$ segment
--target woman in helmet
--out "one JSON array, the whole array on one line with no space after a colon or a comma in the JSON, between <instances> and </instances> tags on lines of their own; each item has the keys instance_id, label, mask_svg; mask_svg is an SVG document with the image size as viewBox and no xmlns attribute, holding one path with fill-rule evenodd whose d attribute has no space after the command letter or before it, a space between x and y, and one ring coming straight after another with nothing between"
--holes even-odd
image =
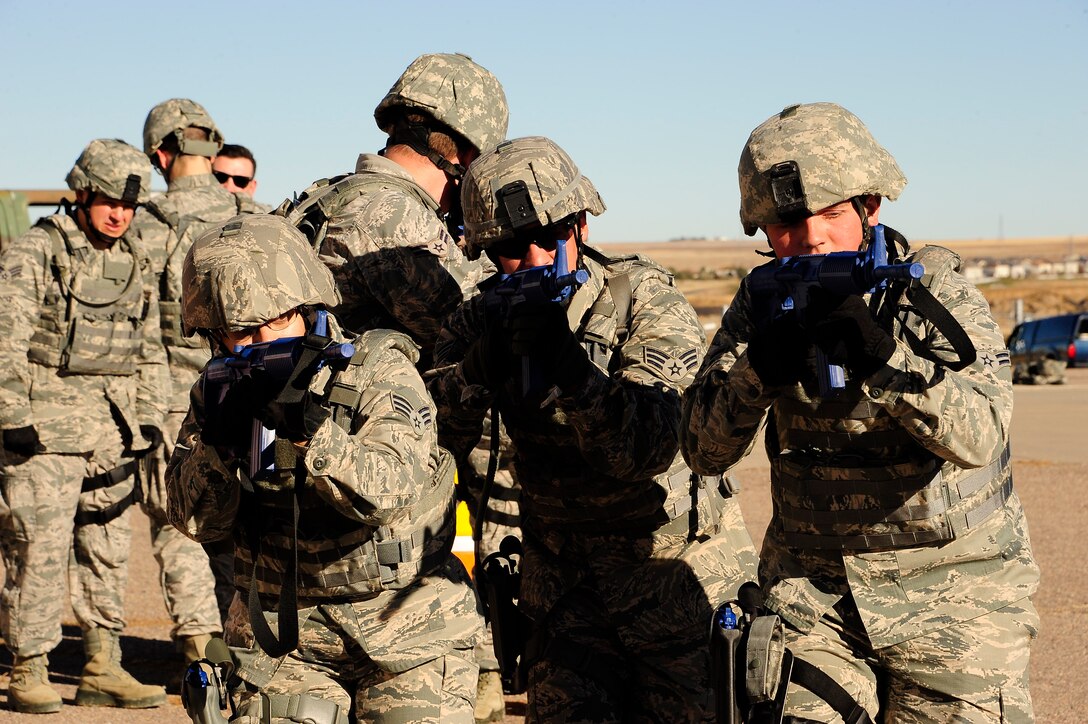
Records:
<instances>
[{"instance_id":1,"label":"woman in helmet","mask_svg":"<svg viewBox=\"0 0 1088 724\"><path fill-rule=\"evenodd\" d=\"M198 333L209 342L214 356L192 389L192 402L167 473L171 520L198 542L234 538L236 595L225 635L239 666L233 691L240 721L347 723L349 715L361 721L471 722L478 672L471 649L482 632L474 595L463 566L450 552L455 532L452 467L448 454L437 446L433 405L414 366L419 352L405 335L374 329L349 342L328 310L340 301L332 276L298 231L280 216L240 216L198 238L185 259L183 317L186 333Z\"/></svg>"},{"instance_id":2,"label":"woman in helmet","mask_svg":"<svg viewBox=\"0 0 1088 724\"><path fill-rule=\"evenodd\" d=\"M1024 516L1013 487L1007 449L1013 396L1008 352L983 295L959 274L959 258L933 245L911 252L904 236L878 225L883 199L894 200L907 182L896 163L856 116L832 103L789 106L754 129L740 157L741 219L748 234L764 231L776 258L845 252L847 260L883 241L889 260L923 265L924 276L845 294L816 286L787 310L780 295L752 282L767 270L757 270L743 282L684 401L683 451L694 469L705 474L726 470L746 455L765 421L775 510L762 549L760 574L768 609L787 623L787 644L796 658L786 704L787 721L987 722L1032 721L1027 656L1039 622L1030 598L1039 583ZM844 373L837 393L818 384L817 350Z\"/></svg>"}]
</instances>

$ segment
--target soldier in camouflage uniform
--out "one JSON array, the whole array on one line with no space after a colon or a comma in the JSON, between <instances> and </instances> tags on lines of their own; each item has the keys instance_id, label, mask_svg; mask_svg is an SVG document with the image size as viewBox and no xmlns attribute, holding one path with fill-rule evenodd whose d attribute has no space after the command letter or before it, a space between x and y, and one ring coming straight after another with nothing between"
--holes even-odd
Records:
<instances>
[{"instance_id":1,"label":"soldier in camouflage uniform","mask_svg":"<svg viewBox=\"0 0 1088 724\"><path fill-rule=\"evenodd\" d=\"M209 554L166 522L163 480L166 465L189 404L188 392L209 355L201 340L183 335L180 328L181 266L189 247L202 232L239 214L260 211L249 195L225 191L212 174L212 159L223 143L222 135L204 107L188 99L170 99L151 108L143 129L144 151L168 182L166 193L152 198L149 204L137 214L134 224L152 258L159 285L162 336L169 362L168 398L169 410L164 428L165 445L150 468L144 510L149 516L153 551L162 571L161 581L166 607L174 624L170 634L188 662L202 657L205 643L219 631L233 592L230 580L231 550L211 549L212 565L219 561L215 578L209 563Z\"/></svg>"},{"instance_id":2,"label":"soldier in camouflage uniform","mask_svg":"<svg viewBox=\"0 0 1088 724\"><path fill-rule=\"evenodd\" d=\"M81 626L87 658L75 704L150 708L165 703L162 687L141 685L121 667L119 646L130 534L126 510L133 501L135 458L160 441L165 404L161 388L166 360L159 335L157 297L148 257L128 232L136 207L149 199L151 168L138 150L118 140L94 140L86 147L66 179L77 200L62 213L46 217L7 247L0 259L0 330L0 427L3 431L3 453L0 462L0 532L6 576L0 611L4 642L15 658L8 693L9 702L16 711L42 713L59 711L62 698L48 685L47 654L60 642L64 579L69 580L72 607Z\"/></svg>"},{"instance_id":3,"label":"soldier in camouflage uniform","mask_svg":"<svg viewBox=\"0 0 1088 724\"><path fill-rule=\"evenodd\" d=\"M227 624L227 641L240 666L234 692L243 722L305 722L341 724L351 721L471 722L478 670L472 650L483 630L465 567L450 553L455 532L452 460L437 444L433 404L414 365L419 354L409 337L389 330L369 330L349 344L330 313L324 335L320 319L341 301L332 277L297 230L277 216L243 216L205 235L195 243L185 260L183 314L187 331L198 330L221 356L234 347L305 335L313 349L347 347L347 356L316 370L303 355L288 382L256 370L220 396L221 388L208 388L209 370L192 388L192 405L167 472L171 520L198 541L235 538L237 589L248 592L250 607L236 595ZM251 474L251 431L258 422L275 431L275 469ZM297 648L285 629L298 622Z\"/></svg>"},{"instance_id":4,"label":"soldier in camouflage uniform","mask_svg":"<svg viewBox=\"0 0 1088 724\"><path fill-rule=\"evenodd\" d=\"M680 399L704 352L706 342L696 315L664 269L643 257L609 258L589 246L587 216L605 211L599 194L566 153L546 138L532 137L505 142L474 161L463 183L467 253L474 258L484 250L504 274L553 264L559 244L564 245L570 267L586 272L589 279L563 302L513 304L506 316L491 304L497 297L489 291L504 279L497 273L448 320L441 333L429 386L438 405L442 443L462 455L479 440L481 420L489 409L501 415L514 445L515 469L520 482L524 555L519 606L534 622L521 666L528 672L529 721L712 721L713 715L707 637L713 604L735 595L740 584L754 576L756 556L731 490L721 476L706 478L692 474L679 456ZM546 389L522 394L522 358L543 376Z\"/></svg>"},{"instance_id":5,"label":"soldier in camouflage uniform","mask_svg":"<svg viewBox=\"0 0 1088 724\"><path fill-rule=\"evenodd\" d=\"M309 222L325 230L318 252L333 272L344 301L335 311L347 328L356 333L379 327L406 332L421 349L420 371L429 369L436 337L444 319L494 270L484 261L466 259L459 245L460 180L467 166L478 154L505 139L509 114L504 91L495 76L463 54L427 54L413 61L378 105L374 114L377 125L389 136L386 146L379 154L360 154L354 174L334 183L336 199L325 189L326 218ZM517 528L517 488L509 469L499 469L489 505L482 556L498 547L485 544ZM480 722L501 718L504 710L496 663L485 647L480 650L482 668ZM469 460L459 461L459 491L475 515L485 468L472 465L482 459L486 466L486 450L480 450ZM306 194L318 192L317 185L308 188ZM297 216L284 206L289 219Z\"/></svg>"},{"instance_id":6,"label":"soldier in camouflage uniform","mask_svg":"<svg viewBox=\"0 0 1088 724\"><path fill-rule=\"evenodd\" d=\"M924 722L1028 722L1033 718L1028 686L1028 651L1040 621L1030 599L1039 579L1020 502L1013 490L1007 447L1013 399L1008 353L984 297L958 273L959 257L936 246L911 252L904 236L885 228L889 259L925 264L925 276L911 283L894 282L872 294L843 296L813 289L804 314L777 314L745 281L727 311L698 374L684 399L683 451L692 468L706 475L726 470L748 454L765 423L774 513L762 550L760 575L768 609L787 623L787 643L797 657L829 675L860 706L849 721ZM753 130L740 160L741 216L747 234L763 229L776 257L858 251L873 240L882 198L896 199L906 182L896 162L856 117L835 104L819 103L786 108ZM792 721L839 722L844 716L813 691L791 683L785 712ZM817 348L846 369L846 387L836 395L820 396L811 353ZM935 306L948 309L952 324L924 310ZM965 334L976 352L963 354Z\"/></svg>"}]
</instances>

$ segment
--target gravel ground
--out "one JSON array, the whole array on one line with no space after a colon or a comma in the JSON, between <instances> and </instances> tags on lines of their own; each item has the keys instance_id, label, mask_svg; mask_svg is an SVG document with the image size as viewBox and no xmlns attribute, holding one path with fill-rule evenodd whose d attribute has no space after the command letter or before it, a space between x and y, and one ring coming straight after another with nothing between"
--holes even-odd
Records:
<instances>
[{"instance_id":1,"label":"gravel ground","mask_svg":"<svg viewBox=\"0 0 1088 724\"><path fill-rule=\"evenodd\" d=\"M1071 370L1066 386L1017 387L1013 432L1014 470L1017 489L1028 512L1034 549L1043 570L1043 585L1035 600L1042 617L1042 630L1032 654L1032 690L1038 721L1048 724L1070 724L1088 719L1088 707L1075 692L1088 691L1088 577L1085 573L1083 531L1088 529L1088 499L1082 487L1088 478L1088 369ZM190 721L181 706L175 682L183 665L169 640L169 622L159 593L157 568L150 551L146 519L139 511L131 512L134 538L127 599L130 616L122 642L127 668L144 681L168 686L169 703L161 709L136 711L64 707L60 713L48 718L0 710L0 722L77 722L89 724ZM744 487L740 500L757 546L770 515L766 460L759 451L735 470ZM70 614L65 620L64 639L51 656L52 679L70 705L83 661L78 629ZM4 650L0 652L0 697L5 698L12 657ZM510 697L507 706L507 722L521 721L524 715L524 697Z\"/></svg>"}]
</instances>

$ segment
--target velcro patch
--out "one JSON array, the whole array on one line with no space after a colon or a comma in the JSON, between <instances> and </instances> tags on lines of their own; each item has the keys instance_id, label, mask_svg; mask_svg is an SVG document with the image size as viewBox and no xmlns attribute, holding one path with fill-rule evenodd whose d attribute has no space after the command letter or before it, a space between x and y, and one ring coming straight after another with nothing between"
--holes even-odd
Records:
<instances>
[{"instance_id":1,"label":"velcro patch","mask_svg":"<svg viewBox=\"0 0 1088 724\"><path fill-rule=\"evenodd\" d=\"M698 360L698 351L693 348L675 355L659 349L647 347L644 350L644 361L647 366L657 371L661 376L670 381L678 382L684 379L688 372L694 370Z\"/></svg>"},{"instance_id":2,"label":"velcro patch","mask_svg":"<svg viewBox=\"0 0 1088 724\"><path fill-rule=\"evenodd\" d=\"M426 405L418 409L413 409L411 403L404 397L396 393L391 393L391 403L394 410L404 416L410 423L417 432L422 432L425 428L430 427L433 423L433 413L430 407Z\"/></svg>"},{"instance_id":3,"label":"velcro patch","mask_svg":"<svg viewBox=\"0 0 1088 724\"><path fill-rule=\"evenodd\" d=\"M20 277L23 269L21 263L10 267L0 266L0 283L5 283Z\"/></svg>"}]
</instances>

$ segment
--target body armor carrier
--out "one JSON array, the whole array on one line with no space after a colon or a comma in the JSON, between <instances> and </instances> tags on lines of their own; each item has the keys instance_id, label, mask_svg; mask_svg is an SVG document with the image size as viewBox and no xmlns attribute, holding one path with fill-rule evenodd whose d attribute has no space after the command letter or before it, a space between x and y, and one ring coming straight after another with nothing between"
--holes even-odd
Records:
<instances>
[{"instance_id":1,"label":"body armor carrier","mask_svg":"<svg viewBox=\"0 0 1088 724\"><path fill-rule=\"evenodd\" d=\"M1003 505L1013 491L1008 446L989 464L977 469L958 468L925 449L877 403L869 400L856 383L849 383L843 393L832 399L809 398L799 387L794 395L777 398L768 420L768 453L772 463L772 490L786 545L799 548L861 551L910 547L949 541L976 527ZM900 319L897 311L910 305L910 287L890 286L876 317L893 330L892 334L911 341L924 339L923 319L913 312ZM957 268L958 258L947 250L930 246L913 255L912 260L924 262L927 272L921 281L925 295L940 287L947 275ZM926 350L918 347L916 354L930 356ZM930 358L952 367L950 361Z\"/></svg>"},{"instance_id":2,"label":"body armor carrier","mask_svg":"<svg viewBox=\"0 0 1088 724\"><path fill-rule=\"evenodd\" d=\"M146 206L147 211L172 229L177 237L175 247L166 250L166 257L159 281L160 324L164 346L202 349L206 345L198 335L185 336L182 330L181 301L175 290L181 291L180 271L182 259L194 240L205 232L230 218L217 209L213 218L207 219L200 216L181 216L166 196L160 196L151 200ZM248 195L234 192L235 214L258 213L262 210Z\"/></svg>"},{"instance_id":3,"label":"body armor carrier","mask_svg":"<svg viewBox=\"0 0 1088 724\"><path fill-rule=\"evenodd\" d=\"M667 471L636 483L613 478L587 465L561 410L554 408L547 418L534 410L523 418L517 405L511 405L505 419L508 429L517 429L519 457L528 460L549 460L548 481L541 480L540 471L518 466L518 477L529 492L520 498L523 520L540 522L546 528L586 533L621 533L644 534L659 532L693 535L700 525L718 517L726 499L736 491L734 482L723 476L700 476L693 473L679 455ZM610 258L589 247L582 247L582 254L602 266L605 287L583 317L579 336L592 361L611 375L621 359L613 353L625 343L630 335L632 291L647 276L660 276L671 284L667 271L638 256Z\"/></svg>"},{"instance_id":4,"label":"body armor carrier","mask_svg":"<svg viewBox=\"0 0 1088 724\"><path fill-rule=\"evenodd\" d=\"M111 261L106 254L97 254L72 218L65 216L50 216L36 225L47 233L52 244L51 267L60 294L49 292L45 296L41 317L30 340L28 358L33 362L75 374L128 376L136 373L143 333L143 325L149 313L150 293L144 290L142 267L147 263L124 236L116 242L127 255L127 262ZM97 268L87 267L93 261Z\"/></svg>"},{"instance_id":5,"label":"body armor carrier","mask_svg":"<svg viewBox=\"0 0 1088 724\"><path fill-rule=\"evenodd\" d=\"M407 514L392 524L375 527L337 515L319 498L308 475L287 484L257 487L244 483L241 508L247 515L237 537L236 584L242 590L250 585L250 575L262 596L280 596L282 587L293 583L284 580L288 562L296 555L294 543L297 535L297 593L302 598L350 600L368 598L381 591L402 588L445 562L451 553L455 530L452 457L441 447L439 466L423 493ZM350 434L357 430L356 414L363 390L373 383L374 365L385 349L399 348L413 358L418 354L408 338L385 329L367 332L355 341L356 353L348 364L361 369L348 383L342 374L330 381L329 405L333 408L332 419ZM277 474L296 477L301 465ZM281 447L293 450L289 442ZM269 492L278 486L283 492Z\"/></svg>"}]
</instances>

